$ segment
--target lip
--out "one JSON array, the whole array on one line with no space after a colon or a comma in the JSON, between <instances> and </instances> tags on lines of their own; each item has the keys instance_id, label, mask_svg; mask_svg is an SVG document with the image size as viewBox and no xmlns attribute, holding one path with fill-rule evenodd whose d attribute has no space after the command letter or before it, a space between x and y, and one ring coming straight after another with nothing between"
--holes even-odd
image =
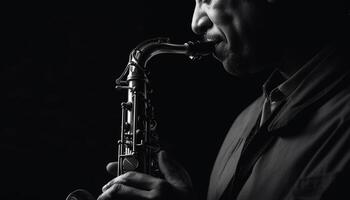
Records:
<instances>
[{"instance_id":1,"label":"lip","mask_svg":"<svg viewBox=\"0 0 350 200\"><path fill-rule=\"evenodd\" d=\"M215 49L212 54L214 57L220 60L222 59L223 55L222 56L223 52L222 51L225 40L226 41L224 37L221 36L223 35L215 34L205 34L204 36L203 34L203 39L207 41L214 41L215 43Z\"/></svg>"},{"instance_id":2,"label":"lip","mask_svg":"<svg viewBox=\"0 0 350 200\"><path fill-rule=\"evenodd\" d=\"M224 40L215 40L216 44L215 45L216 47L220 45Z\"/></svg>"},{"instance_id":3,"label":"lip","mask_svg":"<svg viewBox=\"0 0 350 200\"><path fill-rule=\"evenodd\" d=\"M206 41L215 42L215 46L216 46L224 40L216 38L212 39L213 38L209 39L206 39Z\"/></svg>"},{"instance_id":4,"label":"lip","mask_svg":"<svg viewBox=\"0 0 350 200\"><path fill-rule=\"evenodd\" d=\"M224 39L220 38L222 37L216 36L205 35L204 38L206 41L211 41L215 42L215 50L216 48L215 52L219 51L218 50L218 46L222 44L223 41L224 43Z\"/></svg>"},{"instance_id":5,"label":"lip","mask_svg":"<svg viewBox=\"0 0 350 200\"><path fill-rule=\"evenodd\" d=\"M221 37L212 35L204 35L204 40L209 41L214 41L218 43L222 42L223 40Z\"/></svg>"},{"instance_id":6,"label":"lip","mask_svg":"<svg viewBox=\"0 0 350 200\"><path fill-rule=\"evenodd\" d=\"M221 61L224 59L225 49L224 51L225 47L226 43L225 43L226 41L221 39L219 40L215 40L218 42L215 45L215 50L213 52L213 56L217 59Z\"/></svg>"}]
</instances>

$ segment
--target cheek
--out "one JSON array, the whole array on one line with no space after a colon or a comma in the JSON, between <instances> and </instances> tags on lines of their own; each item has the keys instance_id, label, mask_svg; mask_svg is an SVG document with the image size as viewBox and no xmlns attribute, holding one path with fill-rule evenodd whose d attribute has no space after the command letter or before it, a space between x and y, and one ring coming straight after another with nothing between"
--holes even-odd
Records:
<instances>
[{"instance_id":1,"label":"cheek","mask_svg":"<svg viewBox=\"0 0 350 200\"><path fill-rule=\"evenodd\" d=\"M211 0L210 6L208 8L208 13L209 17L215 25L220 26L226 25L230 23L232 23L235 10L233 9L235 8L230 5L232 1L233 0Z\"/></svg>"},{"instance_id":2,"label":"cheek","mask_svg":"<svg viewBox=\"0 0 350 200\"><path fill-rule=\"evenodd\" d=\"M226 26L229 24L231 24L233 20L233 15L229 12L227 10L223 10L213 9L208 13L210 20L211 18L212 23L219 27Z\"/></svg>"},{"instance_id":3,"label":"cheek","mask_svg":"<svg viewBox=\"0 0 350 200\"><path fill-rule=\"evenodd\" d=\"M272 36L272 32L267 24L271 23L268 15L268 11L263 3L251 3L251 1L244 1L236 10L234 13L233 22L233 28L236 34L235 38L233 38L233 42L234 40L239 47L232 47L239 51L242 56L254 56L257 52L261 44L265 44L269 39L268 38Z\"/></svg>"},{"instance_id":4,"label":"cheek","mask_svg":"<svg viewBox=\"0 0 350 200\"><path fill-rule=\"evenodd\" d=\"M257 25L257 21L256 10L254 6L248 1L238 1L240 2L233 5L226 6L225 8L217 7L216 6L217 10L213 9L212 16L213 22L220 30L225 36L227 40L228 45L228 49L230 49L236 53L240 54L244 54L248 53L251 44L254 39L254 35L256 31L254 30Z\"/></svg>"},{"instance_id":5,"label":"cheek","mask_svg":"<svg viewBox=\"0 0 350 200\"><path fill-rule=\"evenodd\" d=\"M256 34L256 32L255 27L258 25L257 20L256 11L253 6L249 3L245 2L246 3L242 3L241 7L235 11L234 16L234 27L243 45L249 45L249 44L253 38L254 40L254 34ZM245 50L246 47L240 50Z\"/></svg>"}]
</instances>

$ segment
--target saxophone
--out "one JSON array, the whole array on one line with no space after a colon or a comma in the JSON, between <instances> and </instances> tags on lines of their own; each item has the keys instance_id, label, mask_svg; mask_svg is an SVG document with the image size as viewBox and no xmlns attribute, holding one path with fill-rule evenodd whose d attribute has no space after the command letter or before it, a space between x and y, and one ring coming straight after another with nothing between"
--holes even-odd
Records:
<instances>
[{"instance_id":1,"label":"saxophone","mask_svg":"<svg viewBox=\"0 0 350 200\"><path fill-rule=\"evenodd\" d=\"M194 42L190 41L183 44L171 44L169 38L154 38L143 42L133 49L129 55L129 60L125 68L120 77L116 79L116 88L120 90L127 90L127 101L121 103L121 109L122 113L120 138L118 141L118 158L117 156L118 165L117 176L123 174L129 171L136 171L148 174L153 176L160 177L161 173L158 167L157 154L160 149L159 138L155 131L157 123L154 117L153 107L149 98L150 92L150 82L148 78L149 72L147 62L153 57L160 54L182 54L188 56L193 60L197 60L204 56L211 54L214 51L217 41L198 41ZM93 200L95 199L88 191L81 189L77 189L67 196L66 200Z\"/></svg>"}]
</instances>

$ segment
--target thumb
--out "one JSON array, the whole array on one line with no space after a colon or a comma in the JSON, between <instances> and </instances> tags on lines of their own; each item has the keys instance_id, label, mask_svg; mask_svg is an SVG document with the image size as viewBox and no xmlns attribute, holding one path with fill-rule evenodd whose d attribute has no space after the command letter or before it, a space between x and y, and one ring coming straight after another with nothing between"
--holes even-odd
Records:
<instances>
[{"instance_id":1,"label":"thumb","mask_svg":"<svg viewBox=\"0 0 350 200\"><path fill-rule=\"evenodd\" d=\"M110 162L106 167L107 172L111 174L116 176L118 173L117 174L118 170L118 166L119 168L118 162Z\"/></svg>"},{"instance_id":2,"label":"thumb","mask_svg":"<svg viewBox=\"0 0 350 200\"><path fill-rule=\"evenodd\" d=\"M192 187L192 184L191 179L187 171L178 163L174 160L170 158L169 157L167 153L163 150L158 153L158 158L159 166L160 170L164 176L164 177L169 183L175 187L179 188L185 188Z\"/></svg>"}]
</instances>

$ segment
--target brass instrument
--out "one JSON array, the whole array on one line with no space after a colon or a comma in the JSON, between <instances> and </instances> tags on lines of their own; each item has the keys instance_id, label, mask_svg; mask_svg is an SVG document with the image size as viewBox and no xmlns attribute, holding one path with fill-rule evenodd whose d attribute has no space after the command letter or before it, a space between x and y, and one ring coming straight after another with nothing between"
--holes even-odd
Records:
<instances>
[{"instance_id":1,"label":"brass instrument","mask_svg":"<svg viewBox=\"0 0 350 200\"><path fill-rule=\"evenodd\" d=\"M136 48L132 50L129 56L129 61L125 69L121 75L116 81L116 88L127 90L127 102L121 103L122 113L120 139L118 142L118 169L117 174L118 176L129 171L136 171L160 177L156 153L160 150L158 136L155 131L156 127L156 122L154 118L153 109L149 96L150 92L148 74L147 62L153 57L160 54L181 54L186 55L195 60L212 53L217 42L215 41L208 41L188 42L184 44L174 44L170 43L168 38L154 38L139 44ZM90 200L94 199L91 194L84 190L78 189L69 194L66 200Z\"/></svg>"}]
</instances>

